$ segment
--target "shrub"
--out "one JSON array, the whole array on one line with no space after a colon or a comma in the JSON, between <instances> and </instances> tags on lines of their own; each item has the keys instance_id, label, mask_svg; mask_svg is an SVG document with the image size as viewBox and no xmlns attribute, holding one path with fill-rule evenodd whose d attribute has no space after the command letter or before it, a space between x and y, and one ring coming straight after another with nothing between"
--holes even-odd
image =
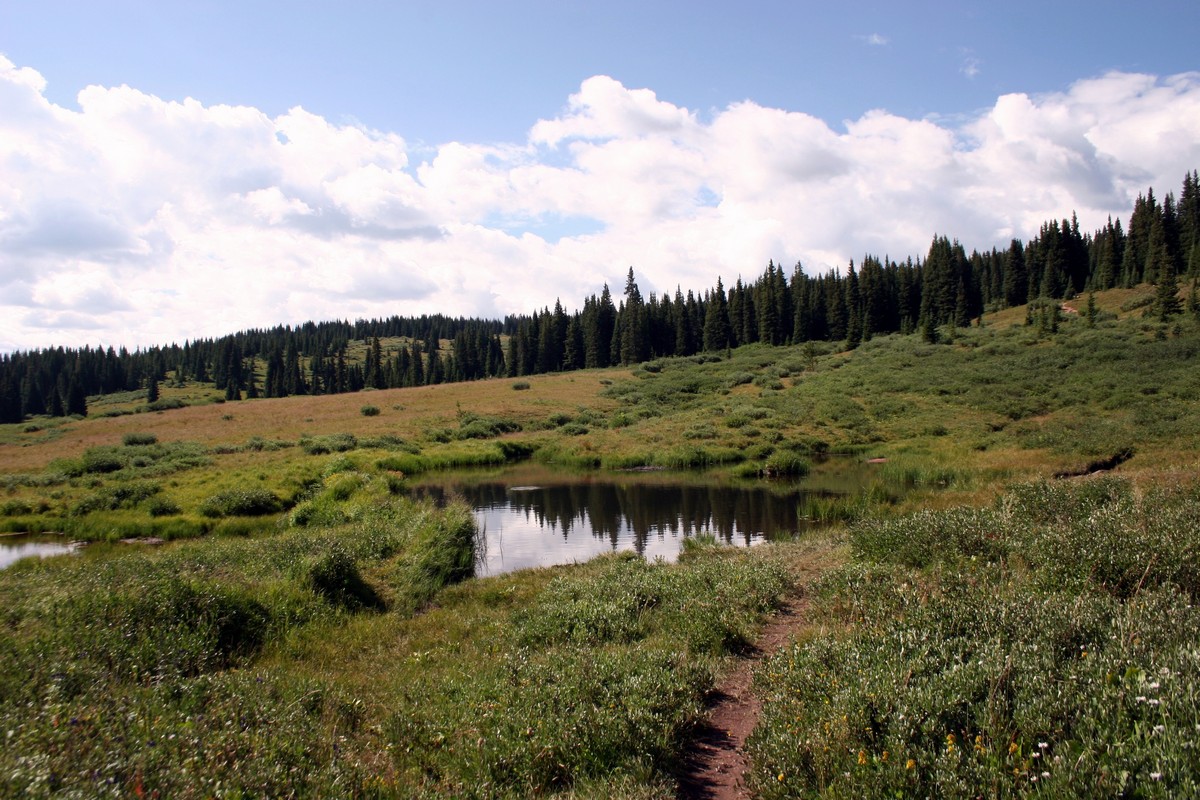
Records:
<instances>
[{"instance_id":1,"label":"shrub","mask_svg":"<svg viewBox=\"0 0 1200 800\"><path fill-rule=\"evenodd\" d=\"M147 504L147 511L153 517L172 516L180 513L181 509L178 504L169 498L161 497L154 497Z\"/></svg>"},{"instance_id":2,"label":"shrub","mask_svg":"<svg viewBox=\"0 0 1200 800\"><path fill-rule=\"evenodd\" d=\"M810 463L796 452L787 450L773 452L768 458L765 464L764 473L769 476L786 477L802 477L808 474L811 468Z\"/></svg>"},{"instance_id":3,"label":"shrub","mask_svg":"<svg viewBox=\"0 0 1200 800\"><path fill-rule=\"evenodd\" d=\"M149 411L153 412L177 409L185 407L186 403L179 398L162 398L145 406Z\"/></svg>"},{"instance_id":4,"label":"shrub","mask_svg":"<svg viewBox=\"0 0 1200 800\"><path fill-rule=\"evenodd\" d=\"M231 516L257 516L276 513L281 510L282 504L276 495L265 489L244 489L221 492L208 498L200 504L199 511L202 515L211 518Z\"/></svg>"},{"instance_id":5,"label":"shrub","mask_svg":"<svg viewBox=\"0 0 1200 800\"><path fill-rule=\"evenodd\" d=\"M310 586L314 592L332 604L352 612L364 609L384 609L384 603L378 594L362 577L354 558L341 547L336 544L330 551L316 560L309 569L308 578Z\"/></svg>"},{"instance_id":6,"label":"shrub","mask_svg":"<svg viewBox=\"0 0 1200 800\"><path fill-rule=\"evenodd\" d=\"M152 445L157 443L157 436L151 433L135 432L124 434L122 441L123 445L128 446L139 446Z\"/></svg>"},{"instance_id":7,"label":"shrub","mask_svg":"<svg viewBox=\"0 0 1200 800\"><path fill-rule=\"evenodd\" d=\"M531 384L527 381L517 381L512 384L512 389L518 391L528 390L531 388Z\"/></svg>"},{"instance_id":8,"label":"shrub","mask_svg":"<svg viewBox=\"0 0 1200 800\"><path fill-rule=\"evenodd\" d=\"M514 421L493 417L482 416L468 413L462 416L459 429L453 436L458 439L484 439L496 437L502 434L521 430L521 426Z\"/></svg>"},{"instance_id":9,"label":"shrub","mask_svg":"<svg viewBox=\"0 0 1200 800\"><path fill-rule=\"evenodd\" d=\"M335 452L345 452L356 449L358 445L358 440L354 435L347 433L342 433L315 437L302 437L300 441L301 448L310 455L320 455Z\"/></svg>"},{"instance_id":10,"label":"shrub","mask_svg":"<svg viewBox=\"0 0 1200 800\"><path fill-rule=\"evenodd\" d=\"M371 405L363 405L360 410L361 415L367 417L372 417L380 415L380 410L377 406Z\"/></svg>"}]
</instances>

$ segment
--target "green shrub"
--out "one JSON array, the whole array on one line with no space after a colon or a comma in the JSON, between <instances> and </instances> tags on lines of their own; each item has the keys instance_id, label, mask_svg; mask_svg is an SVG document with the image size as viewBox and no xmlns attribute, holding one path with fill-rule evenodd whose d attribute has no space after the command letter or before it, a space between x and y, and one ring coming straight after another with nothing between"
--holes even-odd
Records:
<instances>
[{"instance_id":1,"label":"green shrub","mask_svg":"<svg viewBox=\"0 0 1200 800\"><path fill-rule=\"evenodd\" d=\"M781 450L772 453L767 459L764 468L764 473L769 476L778 477L802 477L807 475L811 468L810 462L797 453L789 450Z\"/></svg>"},{"instance_id":2,"label":"green shrub","mask_svg":"<svg viewBox=\"0 0 1200 800\"><path fill-rule=\"evenodd\" d=\"M528 390L531 388L531 384L527 381L517 381L512 384L512 388L517 391Z\"/></svg>"},{"instance_id":3,"label":"green shrub","mask_svg":"<svg viewBox=\"0 0 1200 800\"><path fill-rule=\"evenodd\" d=\"M493 438L500 435L521 430L520 424L513 421L500 418L483 416L469 413L462 415L459 430L454 434L454 438L461 440L472 439L484 439Z\"/></svg>"},{"instance_id":4,"label":"green shrub","mask_svg":"<svg viewBox=\"0 0 1200 800\"><path fill-rule=\"evenodd\" d=\"M122 439L123 446L142 446L155 444L158 440L156 435L151 433L133 432L124 435Z\"/></svg>"},{"instance_id":5,"label":"green shrub","mask_svg":"<svg viewBox=\"0 0 1200 800\"><path fill-rule=\"evenodd\" d=\"M378 594L362 577L354 558L341 547L335 544L330 551L319 557L311 566L308 573L309 583L314 592L329 602L351 612L367 609L383 610L384 603Z\"/></svg>"},{"instance_id":6,"label":"green shrub","mask_svg":"<svg viewBox=\"0 0 1200 800\"><path fill-rule=\"evenodd\" d=\"M319 455L346 452L356 449L359 445L357 438L352 434L346 433L340 433L331 435L312 437L301 437L300 446L308 455Z\"/></svg>"},{"instance_id":7,"label":"green shrub","mask_svg":"<svg viewBox=\"0 0 1200 800\"><path fill-rule=\"evenodd\" d=\"M180 398L162 398L145 406L149 411L154 412L184 408L187 404Z\"/></svg>"},{"instance_id":8,"label":"green shrub","mask_svg":"<svg viewBox=\"0 0 1200 800\"><path fill-rule=\"evenodd\" d=\"M33 513L33 508L29 503L19 500L8 500L0 504L0 516L7 517L11 517L28 515Z\"/></svg>"},{"instance_id":9,"label":"green shrub","mask_svg":"<svg viewBox=\"0 0 1200 800\"><path fill-rule=\"evenodd\" d=\"M367 417L372 417L377 416L381 413L379 407L372 405L363 405L360 410L361 415Z\"/></svg>"},{"instance_id":10,"label":"green shrub","mask_svg":"<svg viewBox=\"0 0 1200 800\"><path fill-rule=\"evenodd\" d=\"M201 503L198 509L199 513L210 518L234 516L258 516L277 513L282 509L282 503L276 495L265 489L241 489L221 492L208 498Z\"/></svg>"}]
</instances>

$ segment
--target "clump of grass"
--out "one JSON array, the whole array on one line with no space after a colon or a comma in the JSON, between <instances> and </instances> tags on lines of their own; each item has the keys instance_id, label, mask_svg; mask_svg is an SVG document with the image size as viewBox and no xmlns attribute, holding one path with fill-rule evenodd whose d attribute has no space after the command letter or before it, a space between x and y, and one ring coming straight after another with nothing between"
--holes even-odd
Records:
<instances>
[{"instance_id":1,"label":"clump of grass","mask_svg":"<svg viewBox=\"0 0 1200 800\"><path fill-rule=\"evenodd\" d=\"M461 440L470 439L488 439L521 430L521 425L516 421L495 417L466 413L461 416L459 428L454 434L454 438Z\"/></svg>"},{"instance_id":2,"label":"clump of grass","mask_svg":"<svg viewBox=\"0 0 1200 800\"><path fill-rule=\"evenodd\" d=\"M335 544L330 550L316 559L308 569L308 580L314 592L333 604L351 612L367 609L383 610L384 602L375 589L364 580L354 557L343 548Z\"/></svg>"},{"instance_id":3,"label":"clump of grass","mask_svg":"<svg viewBox=\"0 0 1200 800\"><path fill-rule=\"evenodd\" d=\"M305 435L301 437L299 443L304 452L310 455L317 455L346 452L356 449L359 445L358 438L348 432L330 435L310 437Z\"/></svg>"},{"instance_id":4,"label":"clump of grass","mask_svg":"<svg viewBox=\"0 0 1200 800\"><path fill-rule=\"evenodd\" d=\"M131 432L124 435L122 439L123 446L143 446L156 444L158 440L156 435L151 433L137 432Z\"/></svg>"},{"instance_id":5,"label":"clump of grass","mask_svg":"<svg viewBox=\"0 0 1200 800\"><path fill-rule=\"evenodd\" d=\"M258 516L278 513L282 508L282 502L274 493L266 489L248 489L230 490L217 493L202 501L197 511L205 517Z\"/></svg>"}]
</instances>

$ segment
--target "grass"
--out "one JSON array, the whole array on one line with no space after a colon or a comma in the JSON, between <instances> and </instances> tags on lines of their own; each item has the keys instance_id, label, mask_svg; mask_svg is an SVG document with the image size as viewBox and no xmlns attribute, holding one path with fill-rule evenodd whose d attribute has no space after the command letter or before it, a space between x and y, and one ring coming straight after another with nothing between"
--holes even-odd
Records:
<instances>
[{"instance_id":1,"label":"grass","mask_svg":"<svg viewBox=\"0 0 1200 800\"><path fill-rule=\"evenodd\" d=\"M752 742L753 784L761 797L969 796L986 787L990 796L1191 796L1197 794L1200 681L1194 639L1200 583L1200 554L1192 535L1200 518L1200 488L1193 484L1165 487L1140 496L1128 480L1102 478L1073 483L1036 483L1019 486L988 508L919 513L891 520L867 520L851 528L855 564L827 575L815 592L816 623L829 631L774 656L758 675L767 713Z\"/></svg>"},{"instance_id":2,"label":"grass","mask_svg":"<svg viewBox=\"0 0 1200 800\"><path fill-rule=\"evenodd\" d=\"M1166 328L1142 317L1144 288L1098 293L1099 324L1068 315L1053 336L1022 325L1024 309L1006 310L936 346L913 336L876 337L857 348L751 346L718 355L658 360L640 367L372 392L369 399L327 395L217 404L196 387L164 387L165 398L187 407L148 412L139 393L103 399L89 419L32 420L0 428L0 530L56 532L99 542L142 536L176 541L160 549L97 544L80 556L23 563L0 573L0 731L0 795L15 796L671 797L680 754L726 659L744 649L761 617L793 580L843 562L814 589L812 628L759 672L766 716L752 743L754 789L763 797L1196 795L1195 609L1200 586L1196 531L1200 328L1188 317ZM731 551L693 542L674 566L621 557L482 580L469 578L475 530L464 507L433 508L402 497L411 476L446 467L535 461L540 469L706 468L730 483L801 474L828 453L852 454L853 476L826 469L806 477L805 518L848 523L846 537ZM865 495L845 491L866 469L876 482ZM1102 469L1118 477L1053 479Z\"/></svg>"}]
</instances>

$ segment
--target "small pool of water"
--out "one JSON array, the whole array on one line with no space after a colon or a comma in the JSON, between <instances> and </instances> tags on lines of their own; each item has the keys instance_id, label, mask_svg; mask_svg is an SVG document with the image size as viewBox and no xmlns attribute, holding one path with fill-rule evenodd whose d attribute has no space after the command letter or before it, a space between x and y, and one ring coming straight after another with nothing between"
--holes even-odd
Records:
<instances>
[{"instance_id":1,"label":"small pool of water","mask_svg":"<svg viewBox=\"0 0 1200 800\"><path fill-rule=\"evenodd\" d=\"M494 575L525 568L582 562L603 553L631 549L646 558L675 559L686 538L705 533L728 545L749 546L776 538L791 538L816 526L802 515L802 501L808 496L846 495L864 490L878 473L876 466L842 460L819 466L806 480L789 482L737 482L688 473L650 472L608 473L562 471L532 464L487 471L463 471L422 476L413 481L412 494L442 503L459 497L472 507L482 534L477 566L478 575Z\"/></svg>"},{"instance_id":2,"label":"small pool of water","mask_svg":"<svg viewBox=\"0 0 1200 800\"><path fill-rule=\"evenodd\" d=\"M18 534L20 535L0 536L0 569L5 569L23 558L42 558L69 553L76 551L78 546L67 541L60 537L52 537Z\"/></svg>"}]
</instances>

